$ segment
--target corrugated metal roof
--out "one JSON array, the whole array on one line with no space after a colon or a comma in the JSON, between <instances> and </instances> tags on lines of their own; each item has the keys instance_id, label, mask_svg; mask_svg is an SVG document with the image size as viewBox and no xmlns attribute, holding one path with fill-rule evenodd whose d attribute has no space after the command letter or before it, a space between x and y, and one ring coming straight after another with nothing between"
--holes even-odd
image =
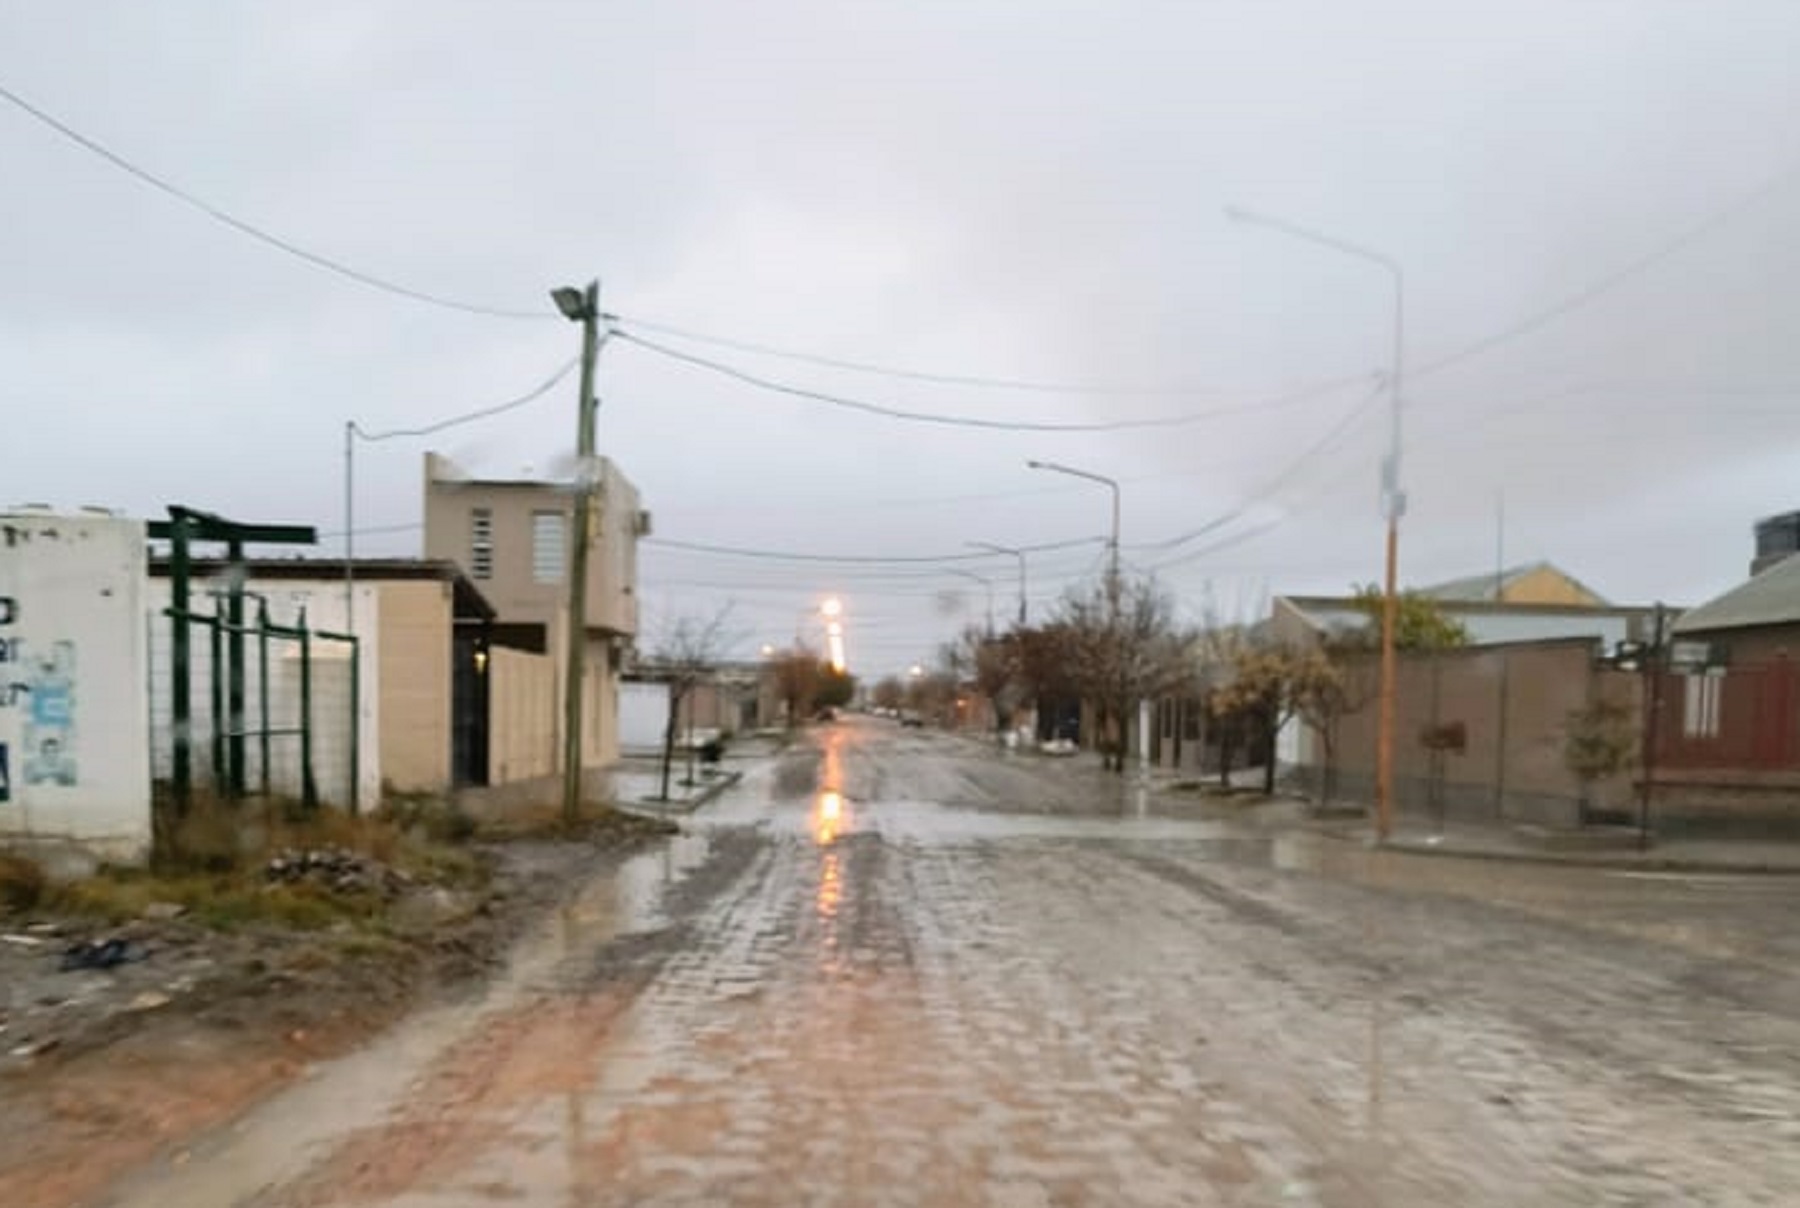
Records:
<instances>
[{"instance_id":1,"label":"corrugated metal roof","mask_svg":"<svg viewBox=\"0 0 1800 1208\"><path fill-rule=\"evenodd\" d=\"M1675 633L1686 633L1800 622L1800 555L1792 555L1767 568L1743 584L1684 614L1672 628Z\"/></svg>"}]
</instances>

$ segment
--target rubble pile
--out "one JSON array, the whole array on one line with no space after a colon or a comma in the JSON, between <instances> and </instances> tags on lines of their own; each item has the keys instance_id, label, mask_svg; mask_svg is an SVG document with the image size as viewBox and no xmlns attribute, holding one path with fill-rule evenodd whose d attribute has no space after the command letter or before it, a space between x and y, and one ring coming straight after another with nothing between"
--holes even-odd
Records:
<instances>
[{"instance_id":1,"label":"rubble pile","mask_svg":"<svg viewBox=\"0 0 1800 1208\"><path fill-rule=\"evenodd\" d=\"M347 849L346 848L284 849L269 859L265 867L265 880L272 884L310 883L340 894L372 894L390 900L399 896L411 886L412 880L408 875L368 856Z\"/></svg>"}]
</instances>

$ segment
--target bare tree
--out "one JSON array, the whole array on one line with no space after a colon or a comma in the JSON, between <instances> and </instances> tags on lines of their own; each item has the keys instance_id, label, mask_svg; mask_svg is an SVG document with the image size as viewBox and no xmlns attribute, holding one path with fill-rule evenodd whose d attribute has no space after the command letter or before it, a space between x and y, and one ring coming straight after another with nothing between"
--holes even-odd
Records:
<instances>
[{"instance_id":1,"label":"bare tree","mask_svg":"<svg viewBox=\"0 0 1800 1208\"><path fill-rule=\"evenodd\" d=\"M888 676L877 682L871 690L871 701L877 708L898 710L905 701L905 686L898 677Z\"/></svg>"},{"instance_id":2,"label":"bare tree","mask_svg":"<svg viewBox=\"0 0 1800 1208\"><path fill-rule=\"evenodd\" d=\"M662 758L660 800L668 801L670 774L678 719L682 703L715 671L728 640L725 627L731 608L728 604L708 619L685 615L674 618L660 636L651 657L644 666L645 671L668 687L668 705Z\"/></svg>"},{"instance_id":3,"label":"bare tree","mask_svg":"<svg viewBox=\"0 0 1800 1208\"><path fill-rule=\"evenodd\" d=\"M1327 646L1312 653L1313 665L1297 695L1300 716L1318 734L1324 749L1319 788L1320 805L1329 805L1336 796L1340 727L1343 719L1360 711L1372 701L1376 693L1376 680L1368 671L1367 660L1346 660L1341 650Z\"/></svg>"},{"instance_id":4,"label":"bare tree","mask_svg":"<svg viewBox=\"0 0 1800 1208\"><path fill-rule=\"evenodd\" d=\"M811 705L820 685L821 660L817 653L801 644L773 656L770 665L779 697L786 707L786 724L789 729L796 727Z\"/></svg>"},{"instance_id":5,"label":"bare tree","mask_svg":"<svg viewBox=\"0 0 1800 1208\"><path fill-rule=\"evenodd\" d=\"M1080 693L1097 708L1104 767L1123 772L1130 710L1137 701L1189 690L1195 677L1194 636L1176 623L1173 599L1151 578L1134 578L1121 585L1115 599L1102 583L1074 589L1061 601L1054 624L1064 661Z\"/></svg>"},{"instance_id":6,"label":"bare tree","mask_svg":"<svg viewBox=\"0 0 1800 1208\"><path fill-rule=\"evenodd\" d=\"M947 666L959 679L969 681L980 696L988 702L992 710L997 741L1003 741L1012 708L1017 704L1021 694L1021 671L1020 644L1017 633L995 636L982 627L968 625L943 655Z\"/></svg>"}]
</instances>

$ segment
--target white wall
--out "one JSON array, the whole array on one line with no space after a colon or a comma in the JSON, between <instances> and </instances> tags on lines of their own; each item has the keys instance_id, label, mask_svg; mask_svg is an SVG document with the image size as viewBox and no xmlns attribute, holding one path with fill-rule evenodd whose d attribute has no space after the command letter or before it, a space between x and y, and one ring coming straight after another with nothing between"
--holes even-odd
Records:
<instances>
[{"instance_id":1,"label":"white wall","mask_svg":"<svg viewBox=\"0 0 1800 1208\"><path fill-rule=\"evenodd\" d=\"M148 673L144 626L145 534L143 523L99 515L0 514L0 835L73 840L110 859L135 861L147 858L151 835L149 740L144 691Z\"/></svg>"},{"instance_id":2,"label":"white wall","mask_svg":"<svg viewBox=\"0 0 1800 1208\"><path fill-rule=\"evenodd\" d=\"M249 579L244 590L267 597L271 622L294 626L303 606L309 629L353 633L361 639L358 774L361 807L373 808L380 802L381 776L379 713L379 588L372 583L355 585L354 627L346 631L347 607L343 580ZM322 801L341 807L348 803L349 648L342 643L314 639L312 643L313 775ZM171 584L165 577L150 580L148 608L137 624L149 635L151 743L156 777L167 778L172 770L171 627L164 611L169 605ZM203 785L211 782L213 721L210 697L211 655L207 630L198 626L191 631L190 677L194 783ZM298 725L299 677L298 645L288 640L270 642L270 724L284 728ZM272 738L270 771L273 791L298 797L302 781L297 737ZM256 637L246 637L246 729L259 726L259 675ZM190 585L190 609L204 616L214 611L209 589L224 585L196 578ZM261 777L257 738L246 739L249 786L254 792ZM255 625L257 600L245 599L245 622Z\"/></svg>"},{"instance_id":3,"label":"white wall","mask_svg":"<svg viewBox=\"0 0 1800 1208\"><path fill-rule=\"evenodd\" d=\"M668 721L669 693L667 684L652 682L624 681L619 684L619 736L620 750L628 754L662 750Z\"/></svg>"}]
</instances>

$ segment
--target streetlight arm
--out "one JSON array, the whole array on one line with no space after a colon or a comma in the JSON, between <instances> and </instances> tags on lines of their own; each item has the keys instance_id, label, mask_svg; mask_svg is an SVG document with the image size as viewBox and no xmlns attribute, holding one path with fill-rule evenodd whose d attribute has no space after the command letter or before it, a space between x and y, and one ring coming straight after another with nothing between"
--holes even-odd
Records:
<instances>
[{"instance_id":1,"label":"streetlight arm","mask_svg":"<svg viewBox=\"0 0 1800 1208\"><path fill-rule=\"evenodd\" d=\"M1380 264L1399 279L1403 276L1403 270L1397 261L1381 252L1358 244L1300 226L1279 218L1262 214L1235 205L1225 206L1225 214L1232 221L1269 228L1297 238Z\"/></svg>"},{"instance_id":2,"label":"streetlight arm","mask_svg":"<svg viewBox=\"0 0 1800 1208\"><path fill-rule=\"evenodd\" d=\"M1110 488L1112 495L1112 519L1110 545L1109 594L1116 613L1119 584L1120 485L1116 480L1106 476L1056 463L1045 462L1033 459L1026 462L1028 468L1056 472L1104 484Z\"/></svg>"}]
</instances>

